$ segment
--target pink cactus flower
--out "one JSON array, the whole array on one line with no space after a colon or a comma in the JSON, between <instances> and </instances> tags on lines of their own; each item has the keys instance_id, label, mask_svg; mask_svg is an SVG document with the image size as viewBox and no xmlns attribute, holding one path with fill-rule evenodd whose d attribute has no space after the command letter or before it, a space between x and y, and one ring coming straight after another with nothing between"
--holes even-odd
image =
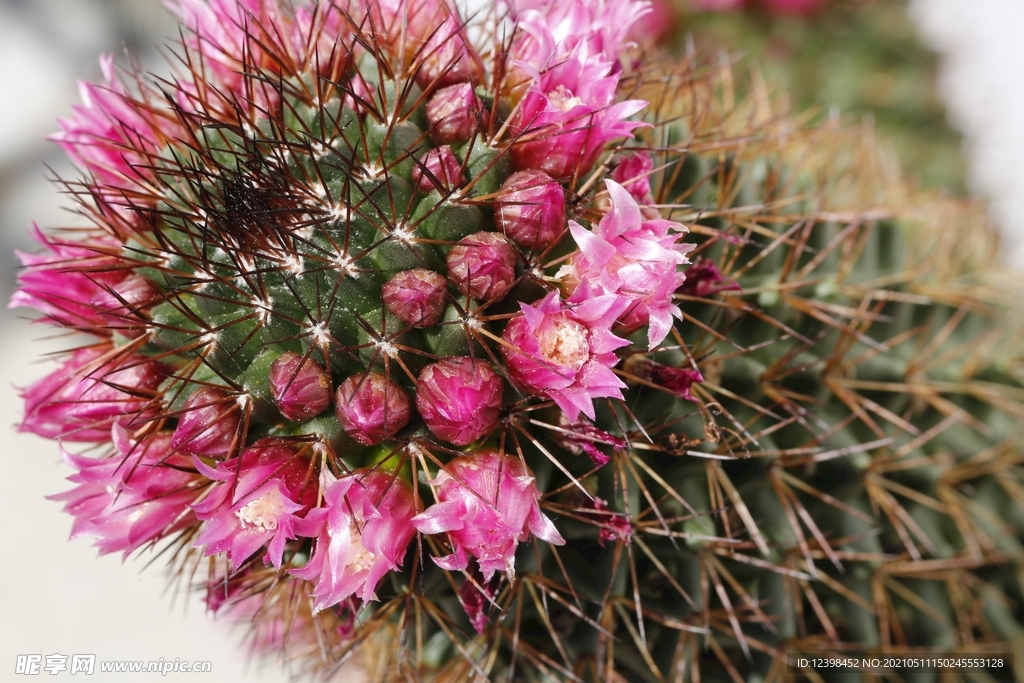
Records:
<instances>
[{"instance_id":1,"label":"pink cactus flower","mask_svg":"<svg viewBox=\"0 0 1024 683\"><path fill-rule=\"evenodd\" d=\"M416 402L417 409L430 431L437 437L458 446L464 446L490 433L497 425L502 402L503 382L486 362L467 357L445 359L427 366L421 372L417 383Z\"/></svg>"},{"instance_id":2,"label":"pink cactus flower","mask_svg":"<svg viewBox=\"0 0 1024 683\"><path fill-rule=\"evenodd\" d=\"M494 201L495 226L508 238L524 248L542 251L557 243L567 230L564 189L547 174L537 170L515 172L502 184L499 196Z\"/></svg>"},{"instance_id":3,"label":"pink cactus flower","mask_svg":"<svg viewBox=\"0 0 1024 683\"><path fill-rule=\"evenodd\" d=\"M330 406L332 398L331 376L311 357L288 351L279 356L271 365L269 376L272 397L278 409L285 418L294 422L307 420L320 414Z\"/></svg>"},{"instance_id":4,"label":"pink cactus flower","mask_svg":"<svg viewBox=\"0 0 1024 683\"><path fill-rule=\"evenodd\" d=\"M619 74L613 63L589 58L578 52L542 72L532 72L533 83L523 97L512 119L512 129L519 139L512 147L513 165L520 170L532 169L540 170L557 179L583 175L591 169L609 141L631 135L634 129L645 124L627 119L647 106L647 102L640 100L616 101Z\"/></svg>"},{"instance_id":5,"label":"pink cactus flower","mask_svg":"<svg viewBox=\"0 0 1024 683\"><path fill-rule=\"evenodd\" d=\"M431 483L436 488L437 502L412 519L412 524L423 534L438 534L447 532L453 548L453 554L433 560L441 568L451 571L467 569L469 555L475 558L486 583L499 570L505 571L511 580L515 572L514 556L518 543L529 539L530 533L549 543L562 546L565 542L551 521L541 512L538 502L541 496L531 472L518 458L491 450L484 450L471 455L457 457L447 464Z\"/></svg>"},{"instance_id":6,"label":"pink cactus flower","mask_svg":"<svg viewBox=\"0 0 1024 683\"><path fill-rule=\"evenodd\" d=\"M71 537L93 537L101 553L122 552L125 557L136 549L195 524L195 518L188 506L197 498L200 478L187 457L174 454L170 444L170 434L158 432L142 441L133 441L126 428L116 425L111 430L115 453L108 457L96 458L77 455L62 450L65 462L77 471L67 479L78 485L68 491L48 497L52 500L65 501L64 510L75 517Z\"/></svg>"},{"instance_id":7,"label":"pink cactus flower","mask_svg":"<svg viewBox=\"0 0 1024 683\"><path fill-rule=\"evenodd\" d=\"M608 62L617 62L643 27L640 22L652 11L651 2L639 2L634 0L509 0L509 4L520 30L512 47L512 58L541 70L563 60L574 50L584 49L587 54Z\"/></svg>"},{"instance_id":8,"label":"pink cactus flower","mask_svg":"<svg viewBox=\"0 0 1024 683\"><path fill-rule=\"evenodd\" d=\"M273 99L270 88L253 87L243 74L255 72L276 73L282 69L282 61L291 65L317 65L326 76L348 52L330 37L344 35L350 25L347 9L340 3L317 3L310 0L298 0L293 12L281 11L280 4L263 0L168 0L168 7L191 32L184 43L188 49L202 55L203 69L209 73L208 81L221 83L221 93L227 91L237 97L250 98L262 105ZM204 89L203 100L208 101L215 99L202 81L191 85ZM317 35L317 41L310 43L309 35ZM267 45L275 45L282 49L268 50Z\"/></svg>"},{"instance_id":9,"label":"pink cactus flower","mask_svg":"<svg viewBox=\"0 0 1024 683\"><path fill-rule=\"evenodd\" d=\"M645 220L634 198L621 185L606 179L612 206L592 232L572 220L568 226L580 250L572 260L567 274L570 282L587 279L600 291L617 294L630 300L630 305L618 321L618 329L627 333L648 325L649 348L653 349L665 338L671 329L673 317L681 318L681 312L673 302L673 294L686 278L677 266L688 262L685 255L696 246L677 242L688 231L680 224L663 219Z\"/></svg>"},{"instance_id":10,"label":"pink cactus flower","mask_svg":"<svg viewBox=\"0 0 1024 683\"><path fill-rule=\"evenodd\" d=\"M280 569L285 542L296 538L295 526L298 518L316 503L317 487L309 457L302 444L271 438L263 438L248 448L240 456L218 463L214 469L196 457L196 466L203 475L216 482L205 499L192 506L197 518L204 522L195 547L205 546L204 555L226 552L233 571L260 549L267 545L264 561Z\"/></svg>"},{"instance_id":11,"label":"pink cactus flower","mask_svg":"<svg viewBox=\"0 0 1024 683\"><path fill-rule=\"evenodd\" d=\"M82 245L51 240L35 227L34 237L49 250L50 254L34 255L17 253L25 268L18 276L20 287L11 297L8 307L32 307L42 312L44 321L89 332L101 336L109 336L114 331L129 337L137 337L139 324L128 321L129 312L141 306L156 296L157 292L145 279L130 272L121 260L106 253L107 248L115 253L119 246L111 240L98 237Z\"/></svg>"},{"instance_id":12,"label":"pink cactus flower","mask_svg":"<svg viewBox=\"0 0 1024 683\"><path fill-rule=\"evenodd\" d=\"M653 170L653 162L648 151L642 149L623 153L618 157L617 162L611 173L611 179L626 189L638 204L654 204L654 199L650 183L650 176Z\"/></svg>"},{"instance_id":13,"label":"pink cactus flower","mask_svg":"<svg viewBox=\"0 0 1024 683\"><path fill-rule=\"evenodd\" d=\"M435 139L439 145L456 144L468 141L484 125L484 115L483 104L474 92L471 83L461 83L438 89L426 104L426 116Z\"/></svg>"},{"instance_id":14,"label":"pink cactus flower","mask_svg":"<svg viewBox=\"0 0 1024 683\"><path fill-rule=\"evenodd\" d=\"M425 269L418 268L397 273L382 287L382 297L387 311L406 324L418 328L431 327L439 323L443 315L447 297L447 279L438 273Z\"/></svg>"},{"instance_id":15,"label":"pink cactus flower","mask_svg":"<svg viewBox=\"0 0 1024 683\"><path fill-rule=\"evenodd\" d=\"M588 283L583 282L569 300L564 303L554 291L535 305L521 304L522 312L511 319L504 332L502 349L510 377L517 386L528 394L544 394L555 402L572 423L581 412L593 419L595 415L593 399L601 397L622 398L621 390L625 385L610 369L619 362L615 350L630 343L612 334L611 327L629 304L628 300L616 294L593 294Z\"/></svg>"},{"instance_id":16,"label":"pink cactus flower","mask_svg":"<svg viewBox=\"0 0 1024 683\"><path fill-rule=\"evenodd\" d=\"M290 570L291 574L313 583L314 613L342 602L354 595L362 601L377 600L375 589L386 574L400 569L406 550L415 533L411 521L418 511L412 490L408 484L381 470L368 469L358 471L336 480L328 474L323 497L323 506L312 509L298 526L299 534L316 539L314 551L308 563L302 568Z\"/></svg>"},{"instance_id":17,"label":"pink cactus flower","mask_svg":"<svg viewBox=\"0 0 1024 683\"><path fill-rule=\"evenodd\" d=\"M626 0L591 1L513 0L510 5L519 30L511 48L512 61L518 66L512 76L517 83L525 80L530 84L512 120L512 131L522 137L512 148L513 162L518 170L538 169L558 179L588 173L607 142L630 135L642 123L625 120L647 106L640 100L616 101L621 56L629 45L628 37L639 19L649 11L649 3Z\"/></svg>"},{"instance_id":18,"label":"pink cactus flower","mask_svg":"<svg viewBox=\"0 0 1024 683\"><path fill-rule=\"evenodd\" d=\"M393 436L407 424L411 417L411 403L405 390L380 373L370 373L365 375L355 375L345 380L336 392L335 409L337 418L347 433L355 440L364 445L375 445Z\"/></svg>"},{"instance_id":19,"label":"pink cactus flower","mask_svg":"<svg viewBox=\"0 0 1024 683\"><path fill-rule=\"evenodd\" d=\"M124 204L124 197L118 198L114 193L114 188L134 188L147 177L148 171L144 170L151 164L150 155L156 153L166 140L180 131L181 127L171 115L155 113L158 108L146 102L136 102L131 99L126 88L117 75L112 55L105 55L99 60L105 81L101 84L79 82L79 91L83 104L74 107L71 118L58 120L61 130L50 138L61 146L79 167L106 185L115 204Z\"/></svg>"},{"instance_id":20,"label":"pink cactus flower","mask_svg":"<svg viewBox=\"0 0 1024 683\"><path fill-rule=\"evenodd\" d=\"M436 190L445 196L465 183L461 165L448 145L443 145L427 152L420 165L416 166L412 172L412 180L419 191L426 193Z\"/></svg>"},{"instance_id":21,"label":"pink cactus flower","mask_svg":"<svg viewBox=\"0 0 1024 683\"><path fill-rule=\"evenodd\" d=\"M110 440L111 427L117 424L134 430L142 427L159 414L159 387L168 376L168 369L159 363L141 356L128 355L108 344L79 349L59 369L20 392L26 403L25 417L19 429L48 438L82 442L105 442Z\"/></svg>"},{"instance_id":22,"label":"pink cactus flower","mask_svg":"<svg viewBox=\"0 0 1024 683\"><path fill-rule=\"evenodd\" d=\"M509 243L502 235L492 232L478 232L464 238L449 251L447 258L449 279L462 294L483 301L494 301L502 299L511 288L515 281L516 254Z\"/></svg>"},{"instance_id":23,"label":"pink cactus flower","mask_svg":"<svg viewBox=\"0 0 1024 683\"><path fill-rule=\"evenodd\" d=\"M214 387L202 387L189 396L185 403L172 437L171 446L178 452L195 455L220 458L228 455L239 438L238 432L242 419L241 411L236 397L222 389Z\"/></svg>"}]
</instances>

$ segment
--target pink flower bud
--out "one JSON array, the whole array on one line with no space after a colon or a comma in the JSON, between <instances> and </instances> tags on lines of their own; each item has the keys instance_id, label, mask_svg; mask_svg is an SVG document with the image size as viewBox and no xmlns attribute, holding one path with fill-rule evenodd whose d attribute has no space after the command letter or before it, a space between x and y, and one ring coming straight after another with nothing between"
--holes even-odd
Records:
<instances>
[{"instance_id":1,"label":"pink flower bud","mask_svg":"<svg viewBox=\"0 0 1024 683\"><path fill-rule=\"evenodd\" d=\"M541 170L528 170L514 173L502 184L500 196L494 202L496 227L515 243L525 248L543 251L557 242L567 229L564 193L562 186Z\"/></svg>"},{"instance_id":2,"label":"pink flower bud","mask_svg":"<svg viewBox=\"0 0 1024 683\"><path fill-rule=\"evenodd\" d=\"M275 360L271 366L269 377L273 399L281 414L289 420L297 422L306 420L320 414L330 405L332 390L330 376L315 360L290 351L284 353Z\"/></svg>"},{"instance_id":3,"label":"pink flower bud","mask_svg":"<svg viewBox=\"0 0 1024 683\"><path fill-rule=\"evenodd\" d=\"M420 165L415 166L412 171L412 181L421 192L427 193L436 190L445 195L463 184L464 180L461 165L449 146L444 145L427 152Z\"/></svg>"},{"instance_id":4,"label":"pink flower bud","mask_svg":"<svg viewBox=\"0 0 1024 683\"><path fill-rule=\"evenodd\" d=\"M432 27L432 35L418 52L424 57L422 65L416 74L416 82L425 89L430 86L443 87L471 79L471 63L469 55L472 48L466 41L460 22L446 16L436 27Z\"/></svg>"},{"instance_id":5,"label":"pink flower bud","mask_svg":"<svg viewBox=\"0 0 1024 683\"><path fill-rule=\"evenodd\" d=\"M425 328L435 326L442 318L447 297L447 281L442 275L426 269L419 268L400 272L384 284L382 291L384 304L389 312L404 323L417 328Z\"/></svg>"},{"instance_id":6,"label":"pink flower bud","mask_svg":"<svg viewBox=\"0 0 1024 683\"><path fill-rule=\"evenodd\" d=\"M611 179L620 184L639 204L653 204L654 200L650 183L650 176L653 170L653 162L648 151L643 149L622 153L618 158L616 164L611 173Z\"/></svg>"},{"instance_id":7,"label":"pink flower bud","mask_svg":"<svg viewBox=\"0 0 1024 683\"><path fill-rule=\"evenodd\" d=\"M425 534L437 534L447 532L453 547L453 554L433 560L442 568L453 572L468 567L467 553L475 558L485 581L489 581L496 571L503 570L514 577L514 555L519 542L528 540L530 533L549 543L562 546L565 542L551 521L541 512L538 502L541 496L530 470L516 457L502 454L493 450L483 450L474 455L460 456L449 462L432 483L436 487L437 503L410 520L416 529Z\"/></svg>"},{"instance_id":8,"label":"pink flower bud","mask_svg":"<svg viewBox=\"0 0 1024 683\"><path fill-rule=\"evenodd\" d=\"M502 401L503 382L486 362L466 357L446 359L425 367L420 374L417 386L416 403L417 409L432 433L437 437L458 446L467 445L492 431L497 424Z\"/></svg>"},{"instance_id":9,"label":"pink flower bud","mask_svg":"<svg viewBox=\"0 0 1024 683\"><path fill-rule=\"evenodd\" d=\"M335 410L337 418L347 433L356 441L364 445L375 445L397 433L409 422L411 415L409 395L400 387L380 373L370 373L366 375L355 375L345 380L336 392Z\"/></svg>"},{"instance_id":10,"label":"pink flower bud","mask_svg":"<svg viewBox=\"0 0 1024 683\"><path fill-rule=\"evenodd\" d=\"M440 144L450 144L468 141L482 125L483 107L480 99L476 96L470 83L461 83L438 90L426 105L426 115L435 139Z\"/></svg>"},{"instance_id":11,"label":"pink flower bud","mask_svg":"<svg viewBox=\"0 0 1024 683\"><path fill-rule=\"evenodd\" d=\"M499 234L492 232L478 232L464 238L452 248L447 257L449 276L452 282L461 293L482 301L499 300L506 295L515 280L516 255L508 241Z\"/></svg>"},{"instance_id":12,"label":"pink flower bud","mask_svg":"<svg viewBox=\"0 0 1024 683\"><path fill-rule=\"evenodd\" d=\"M177 451L200 456L221 457L228 455L236 438L241 419L241 412L235 397L224 390L213 387L202 387L187 398L171 441L171 447Z\"/></svg>"}]
</instances>

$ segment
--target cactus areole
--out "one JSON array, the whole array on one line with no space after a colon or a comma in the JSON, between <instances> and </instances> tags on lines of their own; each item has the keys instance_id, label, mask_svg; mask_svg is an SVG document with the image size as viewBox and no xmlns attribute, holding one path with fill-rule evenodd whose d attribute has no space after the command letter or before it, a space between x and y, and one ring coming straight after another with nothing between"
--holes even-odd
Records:
<instances>
[{"instance_id":1,"label":"cactus areole","mask_svg":"<svg viewBox=\"0 0 1024 683\"><path fill-rule=\"evenodd\" d=\"M391 674L495 676L607 680L683 669L672 662L750 647L751 637L793 638L782 578L806 582L843 561L834 549L841 523L824 535L806 511L820 482L796 490L781 454L812 457L833 447L830 437L855 422L862 431L843 457L896 443L876 422L902 419L890 408L844 399L814 418L796 405L817 388L796 384L760 397L740 368L769 366L771 353L795 362L794 340L811 345L842 326L856 305L821 308L810 331L759 312L733 279L808 238L779 237L712 218L703 221L702 277L722 286L687 286L688 232L701 214L688 208L711 176L724 188L734 170L698 171L683 145L689 123L660 124L630 92L666 103L675 86L651 95L635 24L649 7L633 0L510 0L467 17L445 0L170 0L183 28L173 76L156 79L103 62L104 83L82 85L83 99L54 137L82 170L71 186L87 226L37 234L44 254L26 256L12 305L34 307L47 323L79 333L80 342L54 372L25 389L22 429L62 443L74 488L56 496L75 518L74 535L93 537L103 552L171 548L172 566L201 580L210 610L248 621L254 646L286 653L310 672L331 672L353 647L401 633L387 660ZM776 612L767 615L736 567L755 577ZM874 519L857 499L839 506L862 523ZM832 634L836 628L820 614L809 628ZM815 253L852 253L822 240ZM904 534L920 530L892 511ZM913 556L919 543L897 533ZM809 268L839 266L822 256Z\"/></svg>"}]
</instances>

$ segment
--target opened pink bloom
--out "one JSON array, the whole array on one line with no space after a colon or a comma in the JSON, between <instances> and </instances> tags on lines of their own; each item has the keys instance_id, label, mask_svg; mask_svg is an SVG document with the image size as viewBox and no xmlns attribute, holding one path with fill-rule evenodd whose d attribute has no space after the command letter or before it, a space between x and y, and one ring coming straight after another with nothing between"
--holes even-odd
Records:
<instances>
[{"instance_id":1,"label":"opened pink bloom","mask_svg":"<svg viewBox=\"0 0 1024 683\"><path fill-rule=\"evenodd\" d=\"M574 50L584 48L588 53L608 62L617 62L624 50L630 46L630 40L641 28L637 23L652 10L651 3L631 0L510 0L508 2L520 30L512 47L512 58L541 69L563 60Z\"/></svg>"},{"instance_id":2,"label":"opened pink bloom","mask_svg":"<svg viewBox=\"0 0 1024 683\"><path fill-rule=\"evenodd\" d=\"M68 491L48 498L65 502L64 510L75 517L71 537L94 537L101 553L122 552L126 556L134 550L194 524L195 519L189 507L198 495L196 486L201 480L187 457L173 454L169 434L161 432L143 441L135 442L123 427L113 426L112 435L115 451L111 456L98 458L82 456L63 451L64 461L78 471L67 479L78 485Z\"/></svg>"},{"instance_id":3,"label":"opened pink bloom","mask_svg":"<svg viewBox=\"0 0 1024 683\"><path fill-rule=\"evenodd\" d=\"M26 404L25 417L19 429L48 438L82 442L105 442L110 440L111 428L116 424L136 430L158 415L158 387L168 376L168 369L157 362L138 355L124 355L108 344L80 349L60 368L22 391Z\"/></svg>"},{"instance_id":4,"label":"opened pink bloom","mask_svg":"<svg viewBox=\"0 0 1024 683\"><path fill-rule=\"evenodd\" d=\"M433 560L441 568L452 571L467 569L469 556L474 557L485 581L489 581L496 571L503 570L512 580L515 570L515 554L518 544L529 539L531 533L552 544L563 546L565 542L551 521L541 512L538 502L541 496L531 471L517 458L490 449L471 455L458 457L448 463L431 483L436 488L437 502L411 521L417 530L425 534L447 533L453 548L453 553Z\"/></svg>"},{"instance_id":5,"label":"opened pink bloom","mask_svg":"<svg viewBox=\"0 0 1024 683\"><path fill-rule=\"evenodd\" d=\"M17 253L25 268L18 276L20 287L11 297L8 308L31 307L45 314L42 320L108 337L115 330L125 336L134 337L138 335L138 323L128 323L129 312L153 298L158 292L143 278L130 272L121 260L105 252L121 248L114 241L97 237L82 245L51 240L35 227L33 236L51 252L38 255Z\"/></svg>"},{"instance_id":6,"label":"opened pink bloom","mask_svg":"<svg viewBox=\"0 0 1024 683\"><path fill-rule=\"evenodd\" d=\"M197 458L196 467L208 478L218 482L203 501L193 506L196 516L204 522L195 546L205 546L204 554L208 556L221 552L226 553L233 570L263 547L268 546L263 560L280 568L285 542L296 538L295 526L300 513L304 514L316 502L317 482L313 477L307 450L299 443L264 437L245 450L240 457L227 460L212 468Z\"/></svg>"},{"instance_id":7,"label":"opened pink bloom","mask_svg":"<svg viewBox=\"0 0 1024 683\"><path fill-rule=\"evenodd\" d=\"M134 188L148 173L144 168L152 164L152 155L156 153L167 138L181 129L171 114L156 115L157 107L132 101L125 86L117 76L112 56L106 55L99 60L105 81L101 84L80 82L79 91L83 104L74 106L72 117L59 120L61 131L51 136L81 168L106 185L114 202L125 203L123 196L119 200L114 188Z\"/></svg>"},{"instance_id":8,"label":"opened pink bloom","mask_svg":"<svg viewBox=\"0 0 1024 683\"><path fill-rule=\"evenodd\" d=\"M314 613L340 603L353 595L364 601L377 600L375 589L387 572L399 570L407 548L416 531L410 523L417 511L413 494L408 485L387 472L379 470L361 470L336 480L328 474L325 478L332 481L325 488L322 506L311 510L297 527L300 535L315 538L315 547L312 557L304 567L289 571L295 576L314 583Z\"/></svg>"},{"instance_id":9,"label":"opened pink bloom","mask_svg":"<svg viewBox=\"0 0 1024 683\"><path fill-rule=\"evenodd\" d=\"M533 82L523 97L512 120L512 130L519 138L512 148L513 163L518 170L532 169L540 170L557 179L584 174L590 170L608 142L631 135L634 129L645 124L627 119L647 106L647 102L640 100L617 101L618 70L615 63L588 56L583 48L542 72L530 71Z\"/></svg>"},{"instance_id":10,"label":"opened pink bloom","mask_svg":"<svg viewBox=\"0 0 1024 683\"><path fill-rule=\"evenodd\" d=\"M348 17L346 10L340 3L317 3L312 0L299 0L292 11L280 11L279 4L262 0L168 0L168 7L192 34L186 36L185 43L188 48L202 53L203 68L216 78L210 82L218 82L235 96L251 97L258 102L264 102L273 97L273 88L260 88L258 80L248 79L243 74L280 72L282 60L296 64L316 64L328 75L333 61L345 57L344 45L334 41L331 37L347 35ZM282 45L284 50L267 50L267 45ZM311 35L317 36L316 43L309 40Z\"/></svg>"},{"instance_id":11,"label":"opened pink bloom","mask_svg":"<svg viewBox=\"0 0 1024 683\"><path fill-rule=\"evenodd\" d=\"M582 283L568 301L563 302L555 291L534 305L521 304L522 312L511 319L504 332L502 350L510 377L516 385L529 394L544 394L553 400L562 410L570 422L575 421L581 412L593 419L595 415L593 399L603 397L622 398L621 390L626 386L610 369L619 362L615 350L630 343L612 334L611 327L629 305L629 300L616 294L594 293L587 283Z\"/></svg>"},{"instance_id":12,"label":"opened pink bloom","mask_svg":"<svg viewBox=\"0 0 1024 683\"><path fill-rule=\"evenodd\" d=\"M677 267L688 262L685 255L696 245L677 242L688 231L680 224L663 219L645 220L634 198L621 185L606 179L612 207L592 232L572 220L568 227L579 248L579 253L572 258L567 274L570 283L588 280L601 292L617 294L630 300L629 306L618 319L619 329L627 333L648 325L649 348L653 349L665 338L671 329L673 317L681 318L681 312L673 302L674 291L685 281L685 276Z\"/></svg>"}]
</instances>

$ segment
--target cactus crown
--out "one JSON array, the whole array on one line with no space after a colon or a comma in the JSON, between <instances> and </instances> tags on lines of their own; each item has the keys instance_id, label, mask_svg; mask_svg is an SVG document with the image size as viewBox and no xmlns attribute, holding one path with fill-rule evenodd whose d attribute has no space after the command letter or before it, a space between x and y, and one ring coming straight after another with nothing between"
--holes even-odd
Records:
<instances>
[{"instance_id":1,"label":"cactus crown","mask_svg":"<svg viewBox=\"0 0 1024 683\"><path fill-rule=\"evenodd\" d=\"M184 73L155 83L134 75L130 90L111 69L56 137L88 175L72 186L91 225L66 238L39 236L51 253L29 257L13 304L35 306L51 322L92 336L57 371L26 390L25 430L63 441L109 444L107 458L68 455L76 487L58 497L107 553L168 544L182 576L204 561L209 608L251 621L253 642L327 676L360 645L381 673L445 679L661 680L671 672L723 681L743 670L780 673L786 648L1002 646L1020 630L1011 615L1020 540L998 521L1021 515L1011 437L1022 400L1007 368L981 360L979 338L996 349L999 296L985 288L922 278L916 254L944 253L963 276L971 255L944 233L908 233L885 206L898 187L851 164L850 138L830 129L794 131L758 97L737 105L726 80L695 63L656 75L628 38L646 5L619 0L548 3L523 0L470 20L438 0L307 3L211 0L175 5L186 31L178 55ZM986 488L992 508L969 503L966 486ZM910 633L937 610L950 627ZM649 100L651 126L635 119Z\"/></svg>"}]
</instances>

